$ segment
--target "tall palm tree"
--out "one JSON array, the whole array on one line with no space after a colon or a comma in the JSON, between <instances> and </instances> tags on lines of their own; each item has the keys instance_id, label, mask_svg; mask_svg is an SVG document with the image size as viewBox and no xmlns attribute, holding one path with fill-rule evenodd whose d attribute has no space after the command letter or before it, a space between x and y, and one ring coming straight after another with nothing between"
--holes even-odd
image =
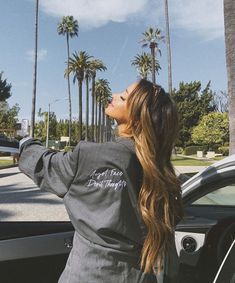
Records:
<instances>
[{"instance_id":1,"label":"tall palm tree","mask_svg":"<svg viewBox=\"0 0 235 283\"><path fill-rule=\"evenodd\" d=\"M39 0L36 0L36 6L35 10L36 14L35 15L35 42L34 61L34 65L33 84L33 91L32 100L31 119L31 123L30 134L33 138L34 137L35 123L35 118L36 94L37 76L37 62L38 44L38 23L39 5Z\"/></svg>"},{"instance_id":2,"label":"tall palm tree","mask_svg":"<svg viewBox=\"0 0 235 283\"><path fill-rule=\"evenodd\" d=\"M78 82L79 100L79 138L81 141L82 137L82 84L84 80L85 72L88 67L89 63L89 61L92 57L85 51L80 51L79 53L75 52L73 54L69 59L68 69L65 70L65 76L67 76L72 73L73 73L74 76L73 83Z\"/></svg>"},{"instance_id":3,"label":"tall palm tree","mask_svg":"<svg viewBox=\"0 0 235 283\"><path fill-rule=\"evenodd\" d=\"M234 34L235 28L235 4L234 0L224 0L224 18L225 34L226 56L228 83L229 107L229 127L230 137L229 154L235 154L235 32Z\"/></svg>"},{"instance_id":4,"label":"tall palm tree","mask_svg":"<svg viewBox=\"0 0 235 283\"><path fill-rule=\"evenodd\" d=\"M105 109L107 106L107 105L111 100L111 90L109 86L108 86L102 100L102 118L101 135L101 142L106 141L107 141L107 135L109 124L109 119L105 114Z\"/></svg>"},{"instance_id":5,"label":"tall palm tree","mask_svg":"<svg viewBox=\"0 0 235 283\"><path fill-rule=\"evenodd\" d=\"M91 62L89 61L86 68L85 73L86 90L86 120L85 137L86 142L88 140L88 136L89 120L89 82L92 76L91 67Z\"/></svg>"},{"instance_id":6,"label":"tall palm tree","mask_svg":"<svg viewBox=\"0 0 235 283\"><path fill-rule=\"evenodd\" d=\"M152 67L151 66L152 76L152 81L155 85L156 82L155 67L155 58L157 54L157 51L161 56L161 52L159 47L159 43L164 40L164 36L162 36L161 30L157 28L155 30L151 27L149 27L143 34L142 32L143 37L141 41L140 42L142 43L142 47L147 47L148 45L151 51Z\"/></svg>"},{"instance_id":7,"label":"tall palm tree","mask_svg":"<svg viewBox=\"0 0 235 283\"><path fill-rule=\"evenodd\" d=\"M77 20L74 20L73 16L64 16L59 24L58 23L57 31L59 35L66 35L67 51L67 70L68 68L70 54L69 39L69 38L73 38L74 36L78 36L78 28L79 28ZM68 73L67 80L68 90L69 110L69 145L70 147L71 139L71 134L72 114L71 96L70 85L70 78Z\"/></svg>"},{"instance_id":8,"label":"tall palm tree","mask_svg":"<svg viewBox=\"0 0 235 283\"><path fill-rule=\"evenodd\" d=\"M141 78L146 79L148 78L148 76L151 72L152 66L152 62L151 55L147 53L143 52L142 54L137 54L131 62L131 65L136 67L136 68L138 71ZM155 69L157 73L158 73L161 68L159 63L158 60L155 60Z\"/></svg>"},{"instance_id":9,"label":"tall palm tree","mask_svg":"<svg viewBox=\"0 0 235 283\"><path fill-rule=\"evenodd\" d=\"M103 71L107 70L107 68L103 62L99 59L94 58L94 59L91 60L90 64L92 80L92 89L91 94L92 92L92 108L91 125L91 138L92 142L94 140L95 132L95 126L94 128L95 121L95 117L97 117L97 112L95 116L95 109L98 109L96 108L95 107L96 103L95 88L95 83L96 75L97 71Z\"/></svg>"},{"instance_id":10,"label":"tall palm tree","mask_svg":"<svg viewBox=\"0 0 235 283\"><path fill-rule=\"evenodd\" d=\"M105 103L108 98L111 94L111 90L109 86L109 82L105 79L100 79L95 82L95 94L97 98L98 108L99 112L98 117L99 115L98 122L98 137L97 141L102 141L102 124L101 126L102 120L102 104Z\"/></svg>"},{"instance_id":11,"label":"tall palm tree","mask_svg":"<svg viewBox=\"0 0 235 283\"><path fill-rule=\"evenodd\" d=\"M171 95L172 91L172 72L171 57L171 53L170 36L170 26L169 21L168 4L168 0L164 0L165 11L165 15L166 33L166 39L167 51L168 69L168 91Z\"/></svg>"}]
</instances>

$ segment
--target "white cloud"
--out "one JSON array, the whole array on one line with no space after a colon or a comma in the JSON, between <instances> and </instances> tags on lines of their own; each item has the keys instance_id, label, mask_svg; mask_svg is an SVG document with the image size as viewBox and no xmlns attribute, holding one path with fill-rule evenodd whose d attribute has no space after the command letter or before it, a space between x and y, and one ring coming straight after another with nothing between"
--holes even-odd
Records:
<instances>
[{"instance_id":1,"label":"white cloud","mask_svg":"<svg viewBox=\"0 0 235 283\"><path fill-rule=\"evenodd\" d=\"M41 0L41 6L44 11L52 15L61 17L68 15L72 15L78 20L80 25L84 28L89 28L102 26L110 21L117 22L122 22L127 21L129 17L133 16L141 12L144 8L148 2L148 0L135 0L135 2L124 0L69 0L65 1L51 0Z\"/></svg>"},{"instance_id":2,"label":"white cloud","mask_svg":"<svg viewBox=\"0 0 235 283\"><path fill-rule=\"evenodd\" d=\"M164 12L163 1L149 0L137 0L133 1L123 0L69 0L65 1L51 0L41 0L40 4L43 11L53 16L60 17L67 15L73 15L79 22L79 24L82 29L99 27L112 21L113 22L137 21L145 25L144 27L149 24L156 26L160 24L164 27ZM210 39L218 38L223 36L223 0L169 0L169 6L171 25L171 29L175 28L195 32L199 35L205 38Z\"/></svg>"},{"instance_id":3,"label":"white cloud","mask_svg":"<svg viewBox=\"0 0 235 283\"><path fill-rule=\"evenodd\" d=\"M223 6L223 1L221 0L176 0L169 0L169 8L171 11L172 24L179 28L189 31L194 32L208 39L212 39L222 37L224 34Z\"/></svg>"},{"instance_id":4,"label":"white cloud","mask_svg":"<svg viewBox=\"0 0 235 283\"><path fill-rule=\"evenodd\" d=\"M44 60L47 55L47 50L43 49L39 49L41 50L38 50L37 57L38 62L42 61L43 60ZM35 54L34 50L28 50L27 52L27 56L30 61L34 61L34 54Z\"/></svg>"}]
</instances>

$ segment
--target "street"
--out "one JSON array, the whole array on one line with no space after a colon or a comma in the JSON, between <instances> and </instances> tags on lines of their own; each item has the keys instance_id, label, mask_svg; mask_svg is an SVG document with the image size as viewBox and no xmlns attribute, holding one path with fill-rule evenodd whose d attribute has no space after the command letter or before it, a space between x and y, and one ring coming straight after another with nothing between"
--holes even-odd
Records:
<instances>
[{"instance_id":1,"label":"street","mask_svg":"<svg viewBox=\"0 0 235 283\"><path fill-rule=\"evenodd\" d=\"M69 219L65 208L61 199L53 194L42 191L26 176L19 171L18 167L13 167L0 170L0 221L68 221ZM182 166L178 166L175 168L177 176L181 173L200 171L206 167L198 166L188 167Z\"/></svg>"},{"instance_id":2,"label":"street","mask_svg":"<svg viewBox=\"0 0 235 283\"><path fill-rule=\"evenodd\" d=\"M69 219L65 208L64 207L62 200L58 197L50 193L44 192L37 187L30 179L19 171L18 167L14 167L6 169L0 169L0 221L68 221Z\"/></svg>"}]
</instances>

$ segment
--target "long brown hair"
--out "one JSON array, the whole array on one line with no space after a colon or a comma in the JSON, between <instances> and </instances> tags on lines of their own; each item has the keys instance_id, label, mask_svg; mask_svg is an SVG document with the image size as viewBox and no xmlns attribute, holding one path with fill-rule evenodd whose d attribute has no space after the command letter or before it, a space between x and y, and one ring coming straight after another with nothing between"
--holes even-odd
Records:
<instances>
[{"instance_id":1,"label":"long brown hair","mask_svg":"<svg viewBox=\"0 0 235 283\"><path fill-rule=\"evenodd\" d=\"M177 110L174 103L169 94L164 91L160 86L154 85L148 81L143 79L138 82L136 87L130 94L127 101L127 105L129 113L129 121L126 132L135 142L136 153L143 170L143 180L141 189L139 195L139 207L140 213L147 228L147 234L145 237L141 254L140 266L146 272L155 272L159 273L162 267L164 257L166 254L174 239L174 230L176 218L181 217L182 208L180 183L175 174L171 161L171 156L177 134L178 122Z\"/></svg>"}]
</instances>

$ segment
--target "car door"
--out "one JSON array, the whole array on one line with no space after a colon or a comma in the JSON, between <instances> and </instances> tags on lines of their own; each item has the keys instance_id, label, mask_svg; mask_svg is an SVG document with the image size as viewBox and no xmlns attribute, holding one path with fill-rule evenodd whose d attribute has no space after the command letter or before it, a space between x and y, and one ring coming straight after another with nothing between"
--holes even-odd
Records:
<instances>
[{"instance_id":1,"label":"car door","mask_svg":"<svg viewBox=\"0 0 235 283\"><path fill-rule=\"evenodd\" d=\"M7 283L13 283L17 282L28 283L36 282L37 283L52 283L57 281L65 266L68 255L71 249L74 230L69 220L62 201L57 197L38 189L29 178L19 172L17 167L0 170L0 262L0 282Z\"/></svg>"},{"instance_id":2,"label":"car door","mask_svg":"<svg viewBox=\"0 0 235 283\"><path fill-rule=\"evenodd\" d=\"M209 168L204 172L194 177L183 186L184 217L176 227L175 236L175 246L167 259L164 282L168 283L173 282L187 283L185 282L195 283L197 282L204 283L212 282L227 251L231 243L235 236L235 167L226 168L226 165L223 169Z\"/></svg>"},{"instance_id":3,"label":"car door","mask_svg":"<svg viewBox=\"0 0 235 283\"><path fill-rule=\"evenodd\" d=\"M0 266L1 282L7 283L14 282L57 282L59 277L63 270L70 250L72 245L73 232L73 228L70 223L62 222L0 222Z\"/></svg>"},{"instance_id":4,"label":"car door","mask_svg":"<svg viewBox=\"0 0 235 283\"><path fill-rule=\"evenodd\" d=\"M235 283L235 265L234 267L235 259L235 240L234 240L231 245L223 260L219 269L213 282L214 283L222 283L226 282Z\"/></svg>"}]
</instances>

